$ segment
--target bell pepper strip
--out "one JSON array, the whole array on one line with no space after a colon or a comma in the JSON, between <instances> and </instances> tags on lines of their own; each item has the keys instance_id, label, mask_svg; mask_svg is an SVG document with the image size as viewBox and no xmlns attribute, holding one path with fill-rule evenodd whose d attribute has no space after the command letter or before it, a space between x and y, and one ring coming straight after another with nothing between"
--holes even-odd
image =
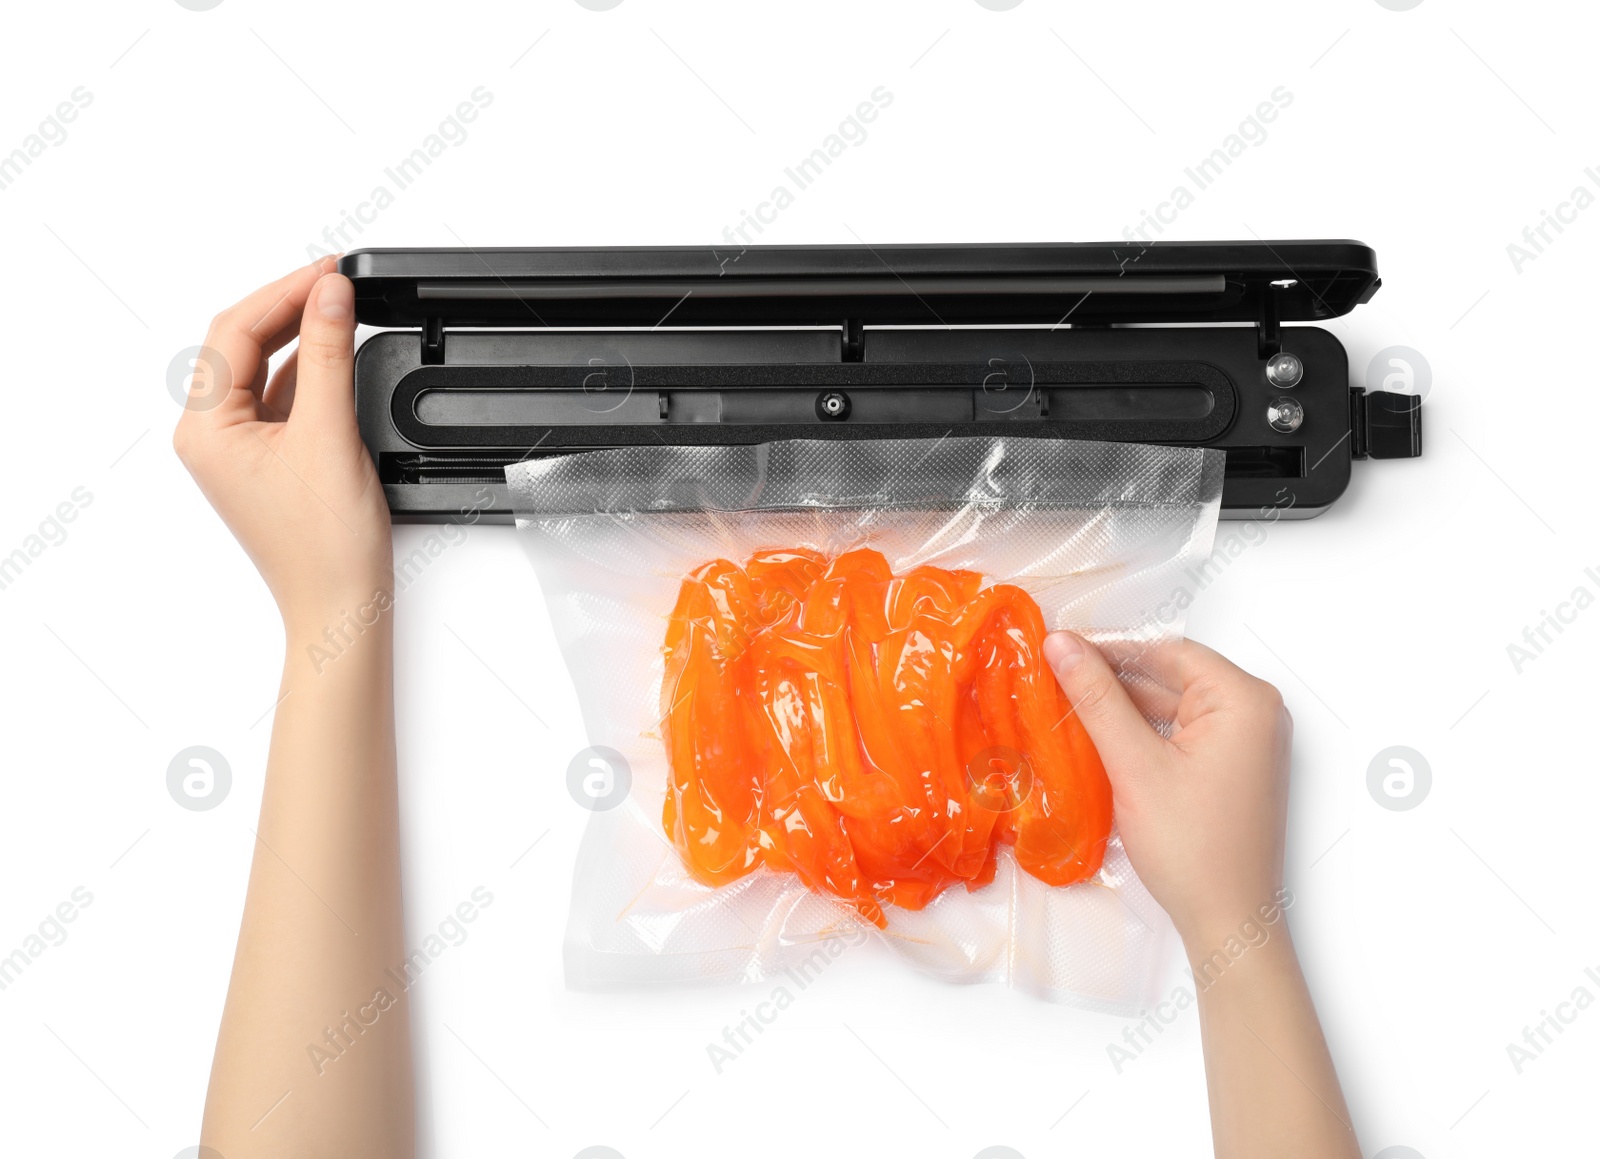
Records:
<instances>
[{"instance_id":1,"label":"bell pepper strip","mask_svg":"<svg viewBox=\"0 0 1600 1159\"><path fill-rule=\"evenodd\" d=\"M760 739L764 801L761 842L765 863L796 872L808 885L854 901L865 892L838 806L848 800L852 809L866 808L849 705L845 698L836 595L819 583L826 560L814 553L799 551L758 552L747 564L756 598L756 615L766 629L757 646L755 687L758 712L753 728Z\"/></svg>"},{"instance_id":2,"label":"bell pepper strip","mask_svg":"<svg viewBox=\"0 0 1600 1159\"><path fill-rule=\"evenodd\" d=\"M956 721L957 752L967 784L965 808L970 839L964 843L963 858L956 866L970 891L992 882L995 873L998 845L996 838L998 824L1006 814L1006 785L993 783L1007 775L1009 762L1004 762L1002 752L993 743L985 727L976 688L970 680L958 686Z\"/></svg>"},{"instance_id":3,"label":"bell pepper strip","mask_svg":"<svg viewBox=\"0 0 1600 1159\"><path fill-rule=\"evenodd\" d=\"M1019 621L1016 638L1024 663L1013 669L1013 700L1033 769L1034 787L1017 812L1015 849L1019 864L1028 873L1053 886L1071 885L1090 878L1101 866L1112 823L1112 794L1104 767L1080 720L1043 660L1042 645L1045 629L1037 607L1019 603L1012 608Z\"/></svg>"},{"instance_id":4,"label":"bell pepper strip","mask_svg":"<svg viewBox=\"0 0 1600 1159\"><path fill-rule=\"evenodd\" d=\"M760 785L748 775L751 744L746 725L749 583L743 571L726 560L710 562L684 581L666 633L663 713L671 773L663 811L663 826L696 879L714 887L738 879L758 865Z\"/></svg>"},{"instance_id":5,"label":"bell pepper strip","mask_svg":"<svg viewBox=\"0 0 1600 1159\"><path fill-rule=\"evenodd\" d=\"M888 633L877 652L880 693L918 782L920 800L925 803L934 833L923 857L951 875L959 877L958 867L971 862L970 854L964 856L966 785L954 738L956 695L954 671L956 656L948 638L951 618L975 593L982 578L976 574L922 566L891 582L887 594Z\"/></svg>"},{"instance_id":6,"label":"bell pepper strip","mask_svg":"<svg viewBox=\"0 0 1600 1159\"><path fill-rule=\"evenodd\" d=\"M869 808L844 809L846 828L876 897L909 910L922 908L952 881L949 872L925 854L944 830L933 821L922 780L912 765L885 706L874 663L874 649L889 633L887 601L892 574L880 552L860 550L839 555L831 564L824 584L837 584L837 595L821 607L843 611L842 623L835 615L823 622L812 616L818 605L808 603L806 625L840 626L847 670L839 690L846 701L860 751L862 795Z\"/></svg>"},{"instance_id":7,"label":"bell pepper strip","mask_svg":"<svg viewBox=\"0 0 1600 1159\"><path fill-rule=\"evenodd\" d=\"M808 672L782 651L769 634L755 643L755 690L762 717L758 724L763 782L763 847L775 850L769 864L787 865L808 887L843 898L881 929L887 923L880 907L861 875L843 819L818 782L819 753L826 754L828 741L822 736L825 716L816 672Z\"/></svg>"},{"instance_id":8,"label":"bell pepper strip","mask_svg":"<svg viewBox=\"0 0 1600 1159\"><path fill-rule=\"evenodd\" d=\"M960 866L971 887L992 880L996 845L1015 840L1015 810L1032 790L1034 762L1015 705L1015 674L1030 661L1017 635L1016 620L1030 610L1037 619L1037 607L1023 589L1002 583L983 590L967 604L953 626L953 641L962 659L956 673L959 684L970 691L972 721L957 736L963 739L963 769L968 789L967 840L964 847L969 859Z\"/></svg>"},{"instance_id":9,"label":"bell pepper strip","mask_svg":"<svg viewBox=\"0 0 1600 1159\"><path fill-rule=\"evenodd\" d=\"M892 620L910 614L909 653L901 652L900 687L909 687L915 701L904 705L924 741L922 752L934 762L930 783L942 787L945 833L935 857L956 877L972 882L992 879L994 852L991 841L997 814L973 788L973 765L990 745L980 734L982 717L974 700L976 661L975 638L1008 592L1020 594L1019 589L998 587L979 592L980 575L921 567L910 574L891 613ZM910 654L911 670L903 663Z\"/></svg>"}]
</instances>

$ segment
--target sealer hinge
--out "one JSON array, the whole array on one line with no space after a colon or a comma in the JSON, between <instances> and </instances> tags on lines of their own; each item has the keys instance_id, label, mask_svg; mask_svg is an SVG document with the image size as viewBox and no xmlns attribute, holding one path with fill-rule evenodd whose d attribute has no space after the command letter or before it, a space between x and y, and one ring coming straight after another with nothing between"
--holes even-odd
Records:
<instances>
[{"instance_id":1,"label":"sealer hinge","mask_svg":"<svg viewBox=\"0 0 1600 1159\"><path fill-rule=\"evenodd\" d=\"M439 365L445 363L443 318L429 317L424 322L422 337L421 361L425 365Z\"/></svg>"},{"instance_id":2,"label":"sealer hinge","mask_svg":"<svg viewBox=\"0 0 1600 1159\"><path fill-rule=\"evenodd\" d=\"M861 362L864 356L864 346L863 327L860 319L847 319L843 322L842 335L841 362Z\"/></svg>"},{"instance_id":3,"label":"sealer hinge","mask_svg":"<svg viewBox=\"0 0 1600 1159\"><path fill-rule=\"evenodd\" d=\"M1270 286L1263 293L1261 299L1261 315L1257 322L1258 357L1266 361L1281 351L1281 335L1276 287Z\"/></svg>"}]
</instances>

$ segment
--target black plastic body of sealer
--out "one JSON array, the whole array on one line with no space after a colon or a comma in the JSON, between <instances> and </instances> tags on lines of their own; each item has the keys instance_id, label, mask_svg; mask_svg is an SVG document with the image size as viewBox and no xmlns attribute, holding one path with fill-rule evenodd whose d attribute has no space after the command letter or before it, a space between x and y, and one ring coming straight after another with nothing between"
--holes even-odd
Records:
<instances>
[{"instance_id":1,"label":"black plastic body of sealer","mask_svg":"<svg viewBox=\"0 0 1600 1159\"><path fill-rule=\"evenodd\" d=\"M631 445L749 443L789 438L933 438L974 435L1100 439L1218 447L1228 452L1222 514L1228 518L1306 518L1321 513L1347 489L1355 460L1420 454L1420 403L1411 396L1353 389L1343 345L1322 327L1281 325L1333 318L1367 300L1380 285L1371 249L1351 241L1099 245L760 247L729 251L690 248L355 251L339 265L356 284L359 321L393 328L362 343L356 362L357 415L396 521L507 520L503 467L519 459Z\"/></svg>"}]
</instances>

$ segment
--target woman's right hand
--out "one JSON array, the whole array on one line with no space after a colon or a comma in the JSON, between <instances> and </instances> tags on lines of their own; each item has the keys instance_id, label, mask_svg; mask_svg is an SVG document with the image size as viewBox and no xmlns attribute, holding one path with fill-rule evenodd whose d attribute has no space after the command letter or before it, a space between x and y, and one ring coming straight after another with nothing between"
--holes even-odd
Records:
<instances>
[{"instance_id":1,"label":"woman's right hand","mask_svg":"<svg viewBox=\"0 0 1600 1159\"><path fill-rule=\"evenodd\" d=\"M1282 885L1292 722L1278 691L1205 646L1185 640L1177 650L1177 673L1181 686L1175 730L1169 740L1151 728L1099 650L1070 632L1055 632L1045 642L1045 656L1100 754L1113 788L1116 823L1131 863L1148 889L1171 917L1191 957L1206 955L1236 935L1242 923L1263 921L1262 907L1278 907Z\"/></svg>"}]
</instances>

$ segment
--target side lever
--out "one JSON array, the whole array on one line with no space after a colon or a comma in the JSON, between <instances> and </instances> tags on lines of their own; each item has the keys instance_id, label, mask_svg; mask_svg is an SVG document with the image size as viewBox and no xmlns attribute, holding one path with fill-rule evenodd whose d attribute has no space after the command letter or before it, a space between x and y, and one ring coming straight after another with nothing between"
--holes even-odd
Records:
<instances>
[{"instance_id":1,"label":"side lever","mask_svg":"<svg viewBox=\"0 0 1600 1159\"><path fill-rule=\"evenodd\" d=\"M1415 395L1384 391L1368 391L1353 387L1351 394L1352 457L1358 459L1380 459L1413 458L1420 456L1422 448L1421 431L1421 399Z\"/></svg>"}]
</instances>

